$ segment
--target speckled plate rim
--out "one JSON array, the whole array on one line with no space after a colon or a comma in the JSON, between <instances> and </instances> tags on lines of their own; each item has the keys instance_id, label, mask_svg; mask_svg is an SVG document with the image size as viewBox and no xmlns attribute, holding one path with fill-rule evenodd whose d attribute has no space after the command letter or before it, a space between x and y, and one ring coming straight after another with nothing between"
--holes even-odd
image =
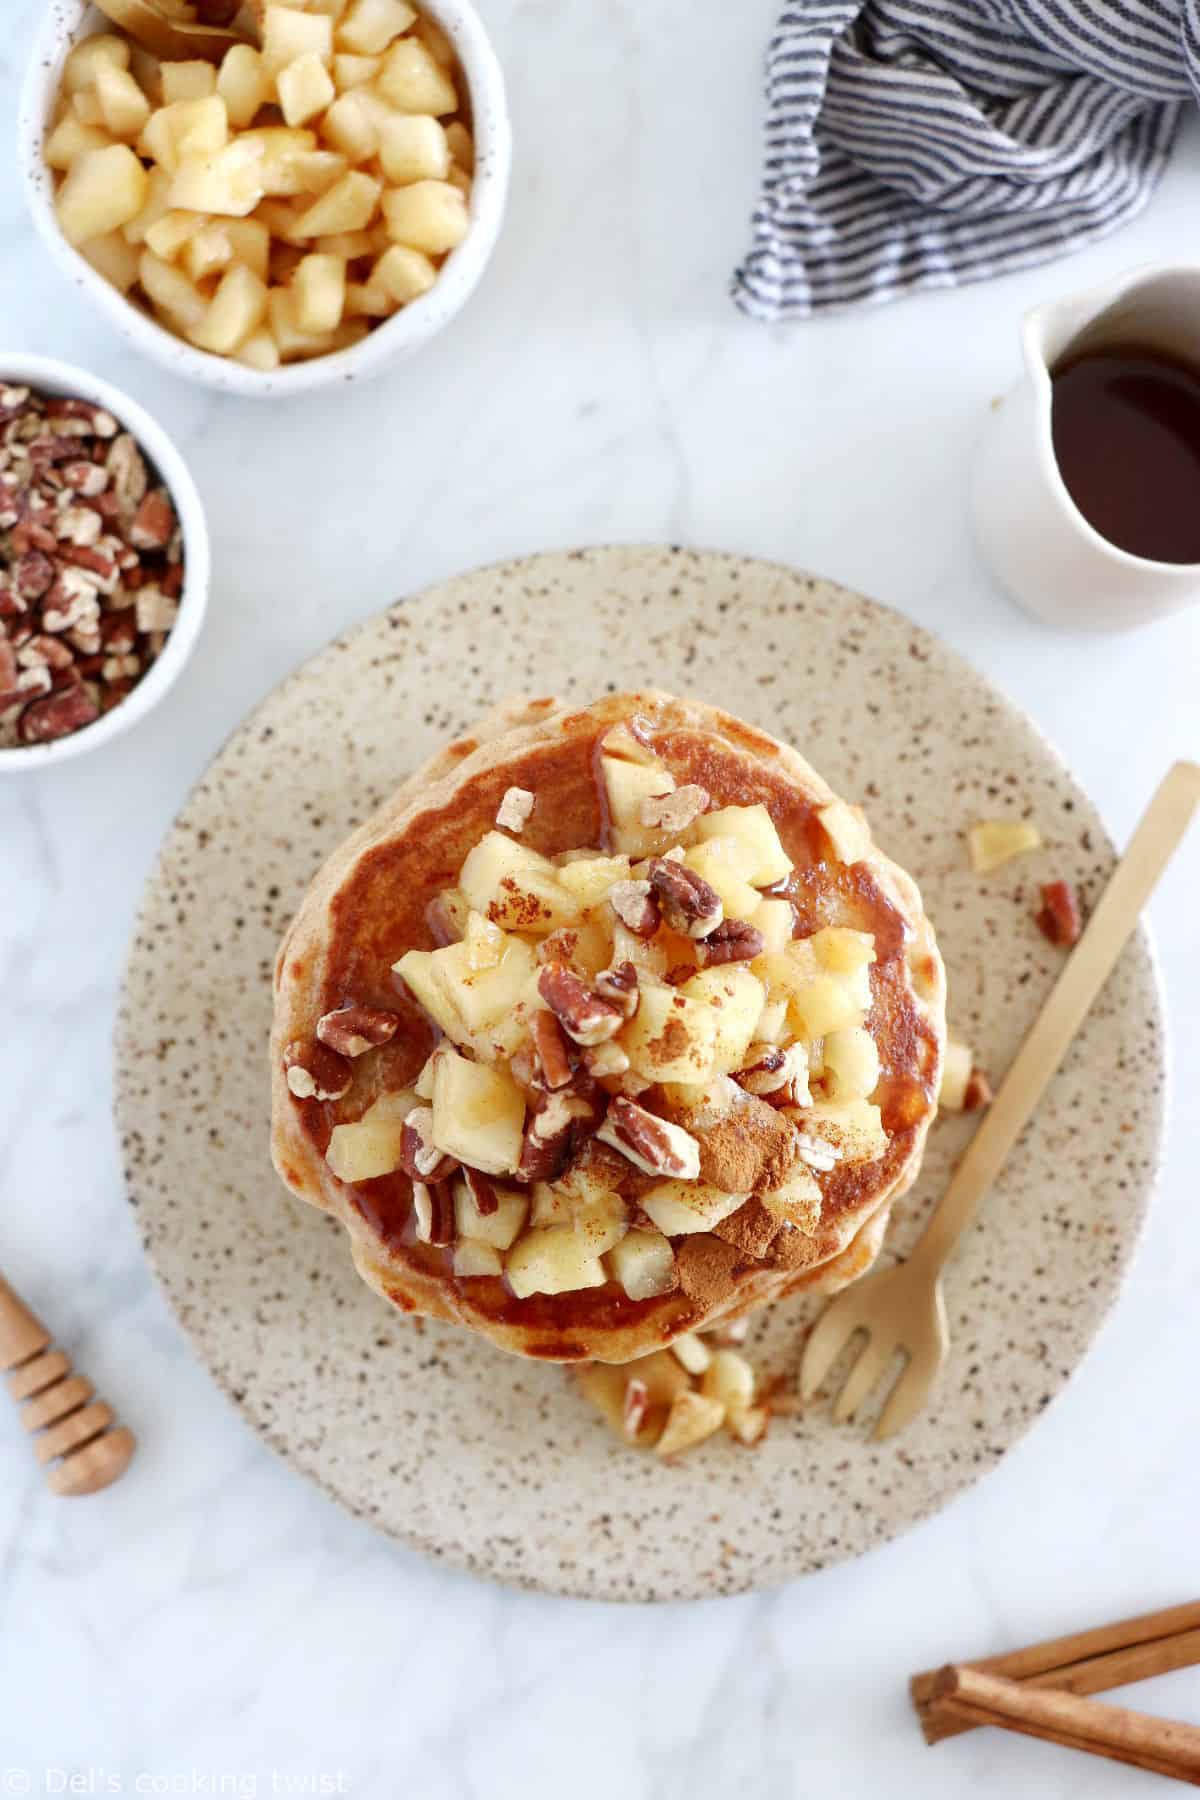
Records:
<instances>
[{"instance_id":1,"label":"speckled plate rim","mask_svg":"<svg viewBox=\"0 0 1200 1800\"><path fill-rule=\"evenodd\" d=\"M776 1588L813 1572L869 1554L944 1510L982 1481L1041 1420L1083 1364L1108 1320L1135 1261L1160 1184L1173 1092L1173 1064L1161 964L1150 922L1143 916L1130 942L1143 957L1155 1014L1160 1059L1145 1176L1127 1218L1118 1254L1097 1278L1095 1304L1068 1373L1050 1383L1052 1390L1040 1409L1028 1412L997 1450L912 1507L898 1523L885 1523L869 1544L836 1549L812 1568L772 1567L725 1585L684 1581L671 1593L658 1586L609 1588L593 1580L545 1579L537 1574L482 1568L466 1548L408 1524L403 1530L380 1520L332 1481L319 1463L260 1412L212 1356L201 1330L176 1295L169 1270L138 1221L139 1237L149 1270L182 1333L220 1391L255 1433L285 1462L348 1514L410 1549L460 1571L518 1590L564 1598L635 1604L701 1600ZM298 662L223 739L189 790L164 838L138 906L122 981L114 1032L114 1110L120 1135L127 1101L121 1050L132 1021L128 978L141 943L154 888L168 843L207 787L218 764L235 742L255 729L267 711L301 689L313 665L374 631L392 614L430 600L458 580L500 580L539 563L567 556L675 556L752 566L772 575L813 583L892 617L916 637L930 641L949 666L957 665L972 683L992 691L1065 782L1085 796L1100 820L1103 853L1118 854L1103 813L1043 727L966 656L892 606L793 565L740 552L684 545L635 542L590 544L577 550L562 548L505 558L445 576L353 625ZM853 1432L854 1428L829 1425L830 1430Z\"/></svg>"}]
</instances>

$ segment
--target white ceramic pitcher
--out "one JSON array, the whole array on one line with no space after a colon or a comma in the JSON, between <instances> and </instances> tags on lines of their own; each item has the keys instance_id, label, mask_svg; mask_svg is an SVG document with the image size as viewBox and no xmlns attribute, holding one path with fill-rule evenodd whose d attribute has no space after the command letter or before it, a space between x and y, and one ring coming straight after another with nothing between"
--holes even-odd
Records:
<instances>
[{"instance_id":1,"label":"white ceramic pitcher","mask_svg":"<svg viewBox=\"0 0 1200 1800\"><path fill-rule=\"evenodd\" d=\"M977 542L996 579L1018 604L1050 624L1093 630L1122 630L1159 618L1200 599L1200 565L1159 562L1134 556L1114 546L1093 528L1073 503L1057 467L1051 435L1051 369L1068 353L1112 343L1153 346L1200 367L1200 262L1136 268L1086 292L1050 302L1027 314L1021 331L1026 375L998 407L985 428L974 464L971 503Z\"/></svg>"}]
</instances>

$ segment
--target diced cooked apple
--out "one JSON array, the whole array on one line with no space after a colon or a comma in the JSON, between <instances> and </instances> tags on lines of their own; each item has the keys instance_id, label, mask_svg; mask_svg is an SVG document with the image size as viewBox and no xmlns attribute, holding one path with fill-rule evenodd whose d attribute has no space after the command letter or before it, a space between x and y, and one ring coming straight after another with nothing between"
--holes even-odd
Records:
<instances>
[{"instance_id":1,"label":"diced cooked apple","mask_svg":"<svg viewBox=\"0 0 1200 1800\"><path fill-rule=\"evenodd\" d=\"M251 335L239 348L235 354L237 360L252 368L265 373L273 372L281 363L278 347L269 329L263 327Z\"/></svg>"},{"instance_id":2,"label":"diced cooked apple","mask_svg":"<svg viewBox=\"0 0 1200 1800\"><path fill-rule=\"evenodd\" d=\"M146 230L169 209L169 196L171 177L165 170L155 167L149 171L144 201L140 210L122 229L122 234L128 243L136 247L144 243Z\"/></svg>"},{"instance_id":3,"label":"diced cooked apple","mask_svg":"<svg viewBox=\"0 0 1200 1800\"><path fill-rule=\"evenodd\" d=\"M642 938L632 932L619 920L613 926L611 962L615 965L628 961L649 976L662 979L671 967L671 957L661 937L650 939Z\"/></svg>"},{"instance_id":4,"label":"diced cooked apple","mask_svg":"<svg viewBox=\"0 0 1200 1800\"><path fill-rule=\"evenodd\" d=\"M994 820L981 822L971 827L968 835L972 868L978 873L990 873L1015 857L1039 848L1043 841L1040 832L1031 822L1022 820Z\"/></svg>"},{"instance_id":5,"label":"diced cooked apple","mask_svg":"<svg viewBox=\"0 0 1200 1800\"><path fill-rule=\"evenodd\" d=\"M449 993L437 976L433 962L434 952L413 950L407 952L393 967L393 971L401 977L421 1008L448 1038L457 1043L464 1044L470 1041L470 1031L452 1001Z\"/></svg>"},{"instance_id":6,"label":"diced cooked apple","mask_svg":"<svg viewBox=\"0 0 1200 1800\"><path fill-rule=\"evenodd\" d=\"M333 65L334 80L340 95L374 81L382 66L382 55L367 56L335 50Z\"/></svg>"},{"instance_id":7,"label":"diced cooked apple","mask_svg":"<svg viewBox=\"0 0 1200 1800\"><path fill-rule=\"evenodd\" d=\"M520 1160L525 1110L525 1097L514 1081L501 1070L471 1062L446 1049L438 1057L434 1072L433 1113L433 1137L438 1149L489 1175L513 1174Z\"/></svg>"},{"instance_id":8,"label":"diced cooked apple","mask_svg":"<svg viewBox=\"0 0 1200 1800\"><path fill-rule=\"evenodd\" d=\"M219 232L228 242L231 248L231 259L241 262L261 279L266 281L269 263L270 235L263 223L255 218L223 219L218 226L207 228L185 246L184 256L185 266L192 253L201 254L207 231Z\"/></svg>"},{"instance_id":9,"label":"diced cooked apple","mask_svg":"<svg viewBox=\"0 0 1200 1800\"><path fill-rule=\"evenodd\" d=\"M760 1195L764 1207L784 1224L811 1235L820 1223L823 1198L820 1187L811 1171L800 1162L793 1166L783 1184Z\"/></svg>"},{"instance_id":10,"label":"diced cooked apple","mask_svg":"<svg viewBox=\"0 0 1200 1800\"><path fill-rule=\"evenodd\" d=\"M966 1044L951 1039L946 1042L938 1106L949 1111L960 1112L965 1110L965 1096L974 1065L973 1052Z\"/></svg>"},{"instance_id":11,"label":"diced cooked apple","mask_svg":"<svg viewBox=\"0 0 1200 1800\"><path fill-rule=\"evenodd\" d=\"M80 253L97 271L102 277L123 294L128 292L138 278L138 250L126 241L121 232L115 230L89 239L79 247Z\"/></svg>"},{"instance_id":12,"label":"diced cooked apple","mask_svg":"<svg viewBox=\"0 0 1200 1800\"><path fill-rule=\"evenodd\" d=\"M306 193L299 162L300 157L317 149L316 135L306 127L256 126L242 133L238 141L244 145L258 146L261 152L261 178L264 195L274 198L290 198Z\"/></svg>"},{"instance_id":13,"label":"diced cooked apple","mask_svg":"<svg viewBox=\"0 0 1200 1800\"><path fill-rule=\"evenodd\" d=\"M788 1025L786 1000L776 999L768 999L764 1005L754 1032L754 1040L769 1043L777 1043L785 1034Z\"/></svg>"},{"instance_id":14,"label":"diced cooked apple","mask_svg":"<svg viewBox=\"0 0 1200 1800\"><path fill-rule=\"evenodd\" d=\"M94 86L74 94L71 102L72 110L80 123L92 127L103 128L103 116Z\"/></svg>"},{"instance_id":15,"label":"diced cooked apple","mask_svg":"<svg viewBox=\"0 0 1200 1800\"><path fill-rule=\"evenodd\" d=\"M589 1252L585 1243L570 1226L554 1226L529 1232L520 1238L507 1255L505 1271L515 1296L524 1298L536 1293L557 1294L602 1286L608 1278L599 1257Z\"/></svg>"},{"instance_id":16,"label":"diced cooked apple","mask_svg":"<svg viewBox=\"0 0 1200 1800\"><path fill-rule=\"evenodd\" d=\"M200 214L181 214L180 217L190 218L192 227L178 253L178 260L191 280L199 284L222 270L235 260L233 243L227 228L236 222L231 220L207 221ZM148 237L151 248L161 254L152 232ZM265 254L261 278L265 274ZM253 221L235 221L240 224Z\"/></svg>"},{"instance_id":17,"label":"diced cooked apple","mask_svg":"<svg viewBox=\"0 0 1200 1800\"><path fill-rule=\"evenodd\" d=\"M445 180L449 172L451 160L445 131L439 120L429 114L405 113L380 122L378 152L384 175L389 183L400 186L424 179Z\"/></svg>"},{"instance_id":18,"label":"diced cooked apple","mask_svg":"<svg viewBox=\"0 0 1200 1800\"><path fill-rule=\"evenodd\" d=\"M363 283L347 281L344 313L346 318L361 318L365 319L389 317L398 309L399 303L391 292L382 286L369 282Z\"/></svg>"},{"instance_id":19,"label":"diced cooked apple","mask_svg":"<svg viewBox=\"0 0 1200 1800\"><path fill-rule=\"evenodd\" d=\"M625 1203L618 1194L610 1190L593 1194L589 1198L573 1200L572 1223L574 1229L591 1255L601 1257L612 1253L629 1232L628 1212Z\"/></svg>"},{"instance_id":20,"label":"diced cooked apple","mask_svg":"<svg viewBox=\"0 0 1200 1800\"><path fill-rule=\"evenodd\" d=\"M407 114L441 115L454 113L459 105L454 81L432 56L426 46L415 38L404 37L394 43L387 53L375 85L390 105Z\"/></svg>"},{"instance_id":21,"label":"diced cooked apple","mask_svg":"<svg viewBox=\"0 0 1200 1800\"><path fill-rule=\"evenodd\" d=\"M790 901L780 898L761 899L748 920L762 934L764 953L783 953L792 940L795 924L795 911Z\"/></svg>"},{"instance_id":22,"label":"diced cooked apple","mask_svg":"<svg viewBox=\"0 0 1200 1800\"><path fill-rule=\"evenodd\" d=\"M321 124L322 135L334 148L356 163L366 162L377 152L379 141L379 129L370 111L357 92L352 90L339 96L327 110Z\"/></svg>"},{"instance_id":23,"label":"diced cooked apple","mask_svg":"<svg viewBox=\"0 0 1200 1800\"><path fill-rule=\"evenodd\" d=\"M146 171L131 148L123 144L113 144L100 149L85 151L69 170L58 192L56 206L59 224L67 240L75 245L122 227L137 215L145 202L148 186Z\"/></svg>"},{"instance_id":24,"label":"diced cooked apple","mask_svg":"<svg viewBox=\"0 0 1200 1800\"><path fill-rule=\"evenodd\" d=\"M756 1380L754 1369L747 1359L730 1349L717 1349L701 1377L701 1391L706 1397L719 1402L725 1409L734 1410L751 1406L755 1397Z\"/></svg>"},{"instance_id":25,"label":"diced cooked apple","mask_svg":"<svg viewBox=\"0 0 1200 1800\"><path fill-rule=\"evenodd\" d=\"M670 1351L690 1375L697 1376L701 1375L711 1362L713 1353L701 1337L694 1333L688 1332L673 1340L669 1347Z\"/></svg>"},{"instance_id":26,"label":"diced cooked apple","mask_svg":"<svg viewBox=\"0 0 1200 1800\"><path fill-rule=\"evenodd\" d=\"M460 871L459 884L471 907L507 929L540 934L578 923L580 915L578 902L561 883L560 873L547 858L493 829L470 851Z\"/></svg>"},{"instance_id":27,"label":"diced cooked apple","mask_svg":"<svg viewBox=\"0 0 1200 1800\"><path fill-rule=\"evenodd\" d=\"M185 158L213 156L229 144L229 122L224 103L219 95L214 94L196 99L176 102L152 113L140 137L138 148L173 174Z\"/></svg>"},{"instance_id":28,"label":"diced cooked apple","mask_svg":"<svg viewBox=\"0 0 1200 1800\"><path fill-rule=\"evenodd\" d=\"M608 1253L607 1262L613 1277L631 1300L645 1300L674 1291L679 1282L670 1241L658 1231L636 1229L628 1232Z\"/></svg>"},{"instance_id":29,"label":"diced cooked apple","mask_svg":"<svg viewBox=\"0 0 1200 1800\"><path fill-rule=\"evenodd\" d=\"M131 49L129 41L112 33L99 33L84 38L72 48L65 61L62 77L62 87L66 93L73 94L94 87L101 64L108 63L127 70L131 59Z\"/></svg>"},{"instance_id":30,"label":"diced cooked apple","mask_svg":"<svg viewBox=\"0 0 1200 1800\"><path fill-rule=\"evenodd\" d=\"M836 859L845 864L852 864L861 860L870 853L871 845L870 831L860 809L851 807L843 801L836 800L818 810L817 817L828 837Z\"/></svg>"},{"instance_id":31,"label":"diced cooked apple","mask_svg":"<svg viewBox=\"0 0 1200 1800\"><path fill-rule=\"evenodd\" d=\"M502 1276L504 1267L503 1260L498 1250L486 1244L460 1240L455 1247L453 1259L453 1271L456 1277L463 1279Z\"/></svg>"},{"instance_id":32,"label":"diced cooked apple","mask_svg":"<svg viewBox=\"0 0 1200 1800\"><path fill-rule=\"evenodd\" d=\"M368 285L381 290L397 305L406 305L430 290L434 285L438 276L436 266L424 253L399 244L393 244L379 256L371 271Z\"/></svg>"},{"instance_id":33,"label":"diced cooked apple","mask_svg":"<svg viewBox=\"0 0 1200 1800\"><path fill-rule=\"evenodd\" d=\"M682 1453L708 1438L721 1428L725 1418L725 1408L721 1402L703 1394L687 1391L679 1394L671 1405L666 1424L656 1446L657 1455L668 1457Z\"/></svg>"},{"instance_id":34,"label":"diced cooked apple","mask_svg":"<svg viewBox=\"0 0 1200 1800\"><path fill-rule=\"evenodd\" d=\"M267 312L268 290L260 278L241 264L233 264L222 277L201 326L191 334L192 341L200 348L224 355L232 354L261 323Z\"/></svg>"},{"instance_id":35,"label":"diced cooked apple","mask_svg":"<svg viewBox=\"0 0 1200 1800\"><path fill-rule=\"evenodd\" d=\"M770 1412L768 1406L749 1406L751 1407L727 1409L725 1423L726 1429L738 1442L748 1447L756 1446L765 1436L769 1428Z\"/></svg>"},{"instance_id":36,"label":"diced cooked apple","mask_svg":"<svg viewBox=\"0 0 1200 1800\"><path fill-rule=\"evenodd\" d=\"M727 918L749 919L761 903L761 896L746 878L744 871L751 865L748 853L738 838L718 837L708 839L686 851L684 859L686 865L710 885L720 896Z\"/></svg>"},{"instance_id":37,"label":"diced cooked apple","mask_svg":"<svg viewBox=\"0 0 1200 1800\"><path fill-rule=\"evenodd\" d=\"M393 39L408 29L417 16L413 7L404 0L352 0L337 25L336 38L339 49L360 56L376 56L386 49Z\"/></svg>"},{"instance_id":38,"label":"diced cooked apple","mask_svg":"<svg viewBox=\"0 0 1200 1800\"><path fill-rule=\"evenodd\" d=\"M861 1024L870 1003L869 971L864 964L856 973L834 975L821 968L809 940L795 940L783 956L764 955L754 960L753 971L766 983L773 998L786 998L789 1016L797 1035L807 1041L823 1037L826 1033Z\"/></svg>"},{"instance_id":39,"label":"diced cooked apple","mask_svg":"<svg viewBox=\"0 0 1200 1800\"><path fill-rule=\"evenodd\" d=\"M261 151L243 137L212 153L185 154L181 156L171 183L170 201L171 207L243 218L253 211L264 196Z\"/></svg>"},{"instance_id":40,"label":"diced cooked apple","mask_svg":"<svg viewBox=\"0 0 1200 1800\"><path fill-rule=\"evenodd\" d=\"M712 1006L671 987L645 985L640 988L639 1006L632 1020L623 1028L618 1039L635 1071L650 1081L700 1083L712 1076L717 1054L719 1015Z\"/></svg>"},{"instance_id":41,"label":"diced cooked apple","mask_svg":"<svg viewBox=\"0 0 1200 1800\"><path fill-rule=\"evenodd\" d=\"M293 279L298 319L302 330L318 332L332 330L341 320L344 305L346 264L342 258L312 252L301 260Z\"/></svg>"},{"instance_id":42,"label":"diced cooked apple","mask_svg":"<svg viewBox=\"0 0 1200 1800\"><path fill-rule=\"evenodd\" d=\"M665 832L647 827L641 818L644 800L675 791L675 781L669 771L659 761L637 762L602 754L601 770L609 816L611 838L614 849L632 856L646 856L667 845L670 837Z\"/></svg>"},{"instance_id":43,"label":"diced cooked apple","mask_svg":"<svg viewBox=\"0 0 1200 1800\"><path fill-rule=\"evenodd\" d=\"M371 221L377 210L382 189L380 182L359 170L351 170L315 200L296 222L297 234L306 238L365 228Z\"/></svg>"},{"instance_id":44,"label":"diced cooked apple","mask_svg":"<svg viewBox=\"0 0 1200 1800\"><path fill-rule=\"evenodd\" d=\"M693 1134L707 1131L750 1103L747 1093L726 1074L720 1074L698 1084L672 1082L664 1085L664 1095L669 1105L671 1117Z\"/></svg>"},{"instance_id":45,"label":"diced cooked apple","mask_svg":"<svg viewBox=\"0 0 1200 1800\"><path fill-rule=\"evenodd\" d=\"M414 35L422 41L436 61L443 67L448 69L454 66L456 57L453 45L446 31L431 18L428 13L419 13L414 25Z\"/></svg>"},{"instance_id":46,"label":"diced cooked apple","mask_svg":"<svg viewBox=\"0 0 1200 1800\"><path fill-rule=\"evenodd\" d=\"M261 32L263 69L269 80L275 81L282 70L302 56L314 52L327 67L333 62L333 22L327 15L299 11L283 5L267 5L262 13Z\"/></svg>"},{"instance_id":47,"label":"diced cooked apple","mask_svg":"<svg viewBox=\"0 0 1200 1800\"><path fill-rule=\"evenodd\" d=\"M336 91L326 63L315 50L309 50L279 70L276 76L276 90L286 126L299 127L325 110L336 99Z\"/></svg>"},{"instance_id":48,"label":"diced cooked apple","mask_svg":"<svg viewBox=\"0 0 1200 1800\"><path fill-rule=\"evenodd\" d=\"M829 1098L836 1101L869 1098L878 1084L881 1071L880 1059L875 1041L864 1027L851 1027L827 1033L824 1044L824 1071Z\"/></svg>"},{"instance_id":49,"label":"diced cooked apple","mask_svg":"<svg viewBox=\"0 0 1200 1800\"><path fill-rule=\"evenodd\" d=\"M562 865L559 870L559 881L577 898L582 909L589 910L599 904L614 884L629 877L629 858L625 856L598 856L578 860Z\"/></svg>"},{"instance_id":50,"label":"diced cooked apple","mask_svg":"<svg viewBox=\"0 0 1200 1800\"><path fill-rule=\"evenodd\" d=\"M68 170L78 158L86 152L107 147L112 141L104 127L84 124L73 111L68 111L56 124L45 141L43 153L49 168L61 171Z\"/></svg>"},{"instance_id":51,"label":"diced cooked apple","mask_svg":"<svg viewBox=\"0 0 1200 1800\"><path fill-rule=\"evenodd\" d=\"M748 1197L745 1193L730 1194L719 1188L701 1182L668 1180L656 1184L639 1198L639 1205L659 1230L668 1237L705 1232L740 1207Z\"/></svg>"},{"instance_id":52,"label":"diced cooked apple","mask_svg":"<svg viewBox=\"0 0 1200 1800\"><path fill-rule=\"evenodd\" d=\"M808 940L821 967L833 973L851 975L875 962L876 956L873 934L845 927L823 927Z\"/></svg>"},{"instance_id":53,"label":"diced cooked apple","mask_svg":"<svg viewBox=\"0 0 1200 1800\"><path fill-rule=\"evenodd\" d=\"M236 129L249 127L258 111L271 98L271 81L258 51L250 44L236 44L226 52L216 76L216 91L225 104L230 125Z\"/></svg>"},{"instance_id":54,"label":"diced cooked apple","mask_svg":"<svg viewBox=\"0 0 1200 1800\"><path fill-rule=\"evenodd\" d=\"M421 180L407 186L388 189L383 195L382 208L390 236L393 240L430 255L442 255L455 249L467 236L470 225L467 203L463 195L455 186L443 181Z\"/></svg>"},{"instance_id":55,"label":"diced cooked apple","mask_svg":"<svg viewBox=\"0 0 1200 1800\"><path fill-rule=\"evenodd\" d=\"M147 229L145 241L148 247L155 255L167 261L175 261L186 241L200 229L205 222L203 216L188 212L171 210L165 213Z\"/></svg>"},{"instance_id":56,"label":"diced cooked apple","mask_svg":"<svg viewBox=\"0 0 1200 1800\"><path fill-rule=\"evenodd\" d=\"M204 293L192 283L182 270L156 256L144 247L139 258L138 279L141 287L155 308L165 313L174 328L182 332L198 329L206 316L208 303Z\"/></svg>"},{"instance_id":57,"label":"diced cooked apple","mask_svg":"<svg viewBox=\"0 0 1200 1800\"><path fill-rule=\"evenodd\" d=\"M210 62L199 60L164 61L160 66L160 78L163 104L172 104L179 101L203 98L218 91L217 72Z\"/></svg>"},{"instance_id":58,"label":"diced cooked apple","mask_svg":"<svg viewBox=\"0 0 1200 1800\"><path fill-rule=\"evenodd\" d=\"M765 998L763 984L745 965L733 963L705 969L685 982L679 991L688 998L712 1008L716 1016L716 1030L713 1052L712 1070L717 1073L726 1073L741 1066L748 1046L753 1040Z\"/></svg>"},{"instance_id":59,"label":"diced cooked apple","mask_svg":"<svg viewBox=\"0 0 1200 1800\"><path fill-rule=\"evenodd\" d=\"M495 964L472 967L474 955L469 939L433 951L431 964L433 976L446 994L452 1007L471 1033L486 1033L522 1002L534 1003L537 963L532 948L519 937L505 936Z\"/></svg>"},{"instance_id":60,"label":"diced cooked apple","mask_svg":"<svg viewBox=\"0 0 1200 1800\"><path fill-rule=\"evenodd\" d=\"M116 138L132 142L139 134L150 116L150 105L134 77L110 59L103 59L97 64L95 89L105 128Z\"/></svg>"},{"instance_id":61,"label":"diced cooked apple","mask_svg":"<svg viewBox=\"0 0 1200 1800\"><path fill-rule=\"evenodd\" d=\"M831 1103L817 1103L797 1111L793 1116L803 1133L820 1138L839 1152L839 1162L850 1165L873 1162L885 1154L889 1140L883 1127L880 1109L865 1099Z\"/></svg>"},{"instance_id":62,"label":"diced cooked apple","mask_svg":"<svg viewBox=\"0 0 1200 1800\"><path fill-rule=\"evenodd\" d=\"M460 1179L455 1181L453 1188L457 1236L502 1251L508 1250L524 1228L529 1212L529 1201L525 1193L516 1188L495 1186L497 1209L490 1213L480 1213L467 1183Z\"/></svg>"},{"instance_id":63,"label":"diced cooked apple","mask_svg":"<svg viewBox=\"0 0 1200 1800\"><path fill-rule=\"evenodd\" d=\"M411 1091L398 1094L383 1095L357 1122L336 1126L332 1131L326 1154L326 1161L337 1179L350 1184L366 1181L396 1172L401 1166L401 1149L404 1120L417 1104Z\"/></svg>"},{"instance_id":64,"label":"diced cooked apple","mask_svg":"<svg viewBox=\"0 0 1200 1800\"><path fill-rule=\"evenodd\" d=\"M296 309L295 296L289 287L272 287L269 292L268 311L270 328L283 358L300 359L326 353L333 348L333 333L306 333L300 325Z\"/></svg>"},{"instance_id":65,"label":"diced cooked apple","mask_svg":"<svg viewBox=\"0 0 1200 1800\"><path fill-rule=\"evenodd\" d=\"M794 866L784 851L775 826L765 805L761 804L747 806L728 806L701 816L696 822L696 832L701 840L731 838L743 845L746 860L745 879L755 887L767 887L785 879Z\"/></svg>"}]
</instances>

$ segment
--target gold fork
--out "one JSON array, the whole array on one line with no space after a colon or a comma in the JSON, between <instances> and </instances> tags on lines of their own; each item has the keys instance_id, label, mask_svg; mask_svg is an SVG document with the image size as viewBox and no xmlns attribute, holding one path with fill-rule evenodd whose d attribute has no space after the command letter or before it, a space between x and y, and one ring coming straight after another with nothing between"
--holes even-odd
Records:
<instances>
[{"instance_id":1,"label":"gold fork","mask_svg":"<svg viewBox=\"0 0 1200 1800\"><path fill-rule=\"evenodd\" d=\"M841 1423L853 1417L883 1377L898 1350L908 1359L874 1432L879 1439L903 1429L924 1406L950 1345L942 1282L944 1266L1061 1063L1070 1044L1128 940L1147 901L1200 804L1200 765L1179 761L1162 781L1080 939L908 1261L868 1276L845 1290L829 1305L810 1334L801 1362L800 1385L803 1398L812 1399L848 1342L861 1331L867 1338L835 1401L832 1416Z\"/></svg>"}]
</instances>

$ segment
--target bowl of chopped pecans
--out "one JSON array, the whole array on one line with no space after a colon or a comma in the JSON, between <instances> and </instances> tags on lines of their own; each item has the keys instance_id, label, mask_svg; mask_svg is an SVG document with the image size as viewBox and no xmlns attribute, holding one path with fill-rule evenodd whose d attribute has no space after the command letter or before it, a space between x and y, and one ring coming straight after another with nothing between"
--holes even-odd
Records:
<instances>
[{"instance_id":1,"label":"bowl of chopped pecans","mask_svg":"<svg viewBox=\"0 0 1200 1800\"><path fill-rule=\"evenodd\" d=\"M172 686L196 642L207 602L210 554L199 494L181 456L160 426L129 397L83 370L36 355L0 355L0 773L41 767L98 748L145 716Z\"/></svg>"}]
</instances>

